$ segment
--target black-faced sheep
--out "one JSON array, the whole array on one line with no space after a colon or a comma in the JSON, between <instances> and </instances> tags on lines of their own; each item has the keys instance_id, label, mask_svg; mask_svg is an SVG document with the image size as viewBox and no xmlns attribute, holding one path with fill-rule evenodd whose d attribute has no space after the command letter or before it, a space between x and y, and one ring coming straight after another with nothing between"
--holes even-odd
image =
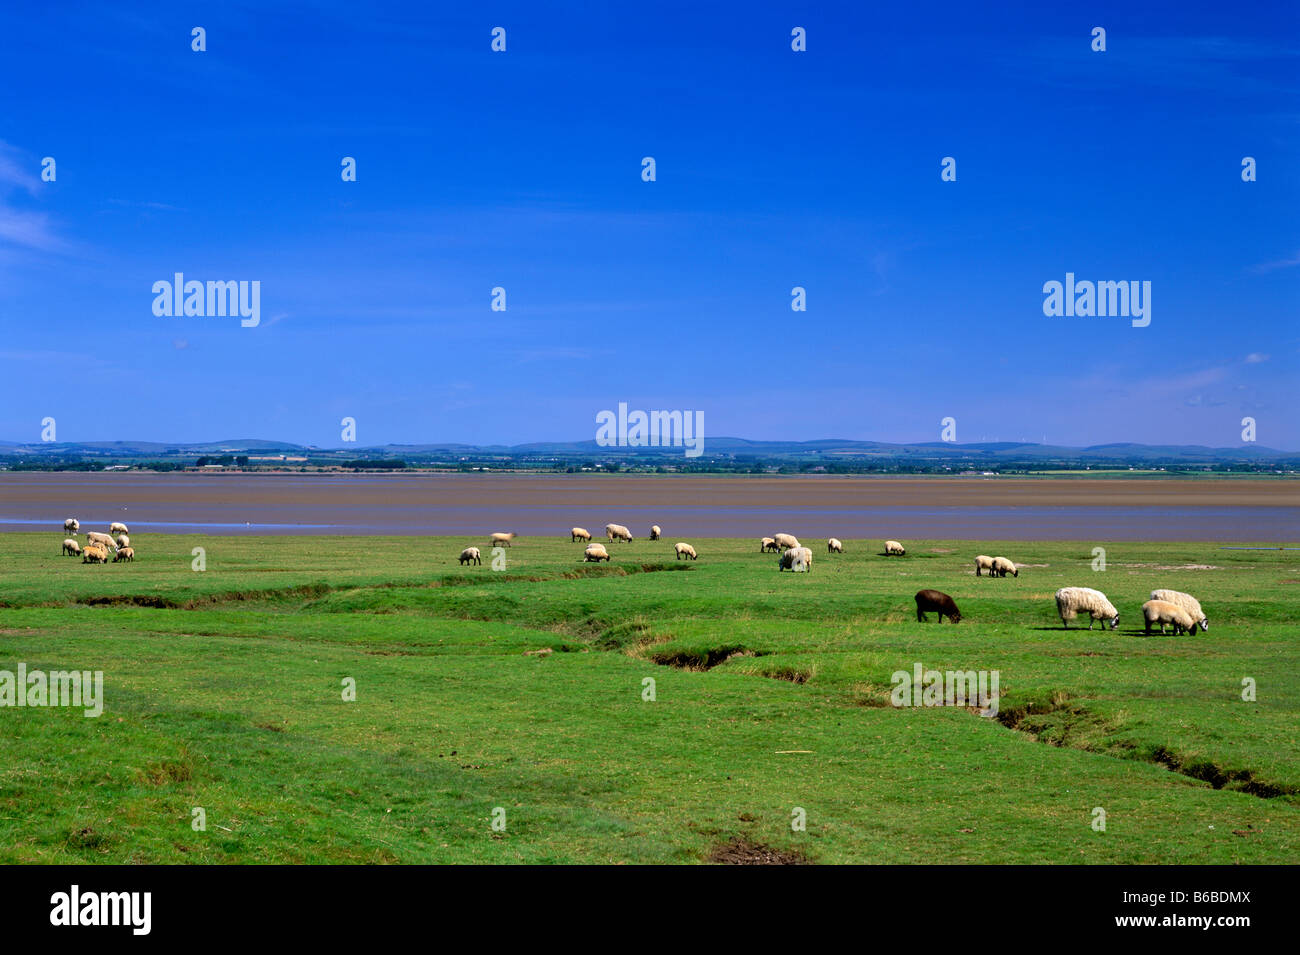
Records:
<instances>
[{"instance_id":1,"label":"black-faced sheep","mask_svg":"<svg viewBox=\"0 0 1300 955\"><path fill-rule=\"evenodd\" d=\"M584 541L590 541L592 536L590 532L584 528L578 527L571 528L571 542Z\"/></svg>"},{"instance_id":2,"label":"black-faced sheep","mask_svg":"<svg viewBox=\"0 0 1300 955\"><path fill-rule=\"evenodd\" d=\"M811 549L801 546L786 549L781 555L778 564L779 570L783 571L789 569L795 572L811 572L813 556Z\"/></svg>"},{"instance_id":3,"label":"black-faced sheep","mask_svg":"<svg viewBox=\"0 0 1300 955\"><path fill-rule=\"evenodd\" d=\"M118 535L116 539L118 549L130 546L130 537L124 533Z\"/></svg>"},{"instance_id":4,"label":"black-faced sheep","mask_svg":"<svg viewBox=\"0 0 1300 955\"><path fill-rule=\"evenodd\" d=\"M68 538L63 540L61 554L64 556L75 556L81 554L81 548L78 542L72 538Z\"/></svg>"},{"instance_id":5,"label":"black-faced sheep","mask_svg":"<svg viewBox=\"0 0 1300 955\"><path fill-rule=\"evenodd\" d=\"M796 548L801 546L797 538L793 535L782 533L776 533L773 538L778 549L781 550L787 550L791 548Z\"/></svg>"},{"instance_id":6,"label":"black-faced sheep","mask_svg":"<svg viewBox=\"0 0 1300 955\"><path fill-rule=\"evenodd\" d=\"M828 539L828 553L843 553L843 544L839 539L833 538Z\"/></svg>"},{"instance_id":7,"label":"black-faced sheep","mask_svg":"<svg viewBox=\"0 0 1300 955\"><path fill-rule=\"evenodd\" d=\"M903 556L906 552L904 547L900 542L893 540L887 540L884 544L884 551L886 555Z\"/></svg>"},{"instance_id":8,"label":"black-faced sheep","mask_svg":"<svg viewBox=\"0 0 1300 955\"><path fill-rule=\"evenodd\" d=\"M629 529L624 525L612 524L607 524L605 528L608 540L611 543L617 540L630 543L633 539Z\"/></svg>"},{"instance_id":9,"label":"black-faced sheep","mask_svg":"<svg viewBox=\"0 0 1300 955\"><path fill-rule=\"evenodd\" d=\"M674 547L677 559L683 559L698 560L697 555L693 546L687 543L677 542Z\"/></svg>"},{"instance_id":10,"label":"black-faced sheep","mask_svg":"<svg viewBox=\"0 0 1300 955\"><path fill-rule=\"evenodd\" d=\"M83 563L97 563L106 564L108 560L108 554L107 549L100 545L88 544L83 550Z\"/></svg>"},{"instance_id":11,"label":"black-faced sheep","mask_svg":"<svg viewBox=\"0 0 1300 955\"><path fill-rule=\"evenodd\" d=\"M937 622L941 624L944 616L948 616L951 623L958 624L962 618L955 602L952 597L944 593L929 588L916 593L915 598L917 617L918 622L927 622L926 614L930 612L937 612Z\"/></svg>"},{"instance_id":12,"label":"black-faced sheep","mask_svg":"<svg viewBox=\"0 0 1300 955\"><path fill-rule=\"evenodd\" d=\"M592 543L587 545L584 551L584 562L598 562L602 560L609 562L611 558L604 545L599 543Z\"/></svg>"},{"instance_id":13,"label":"black-faced sheep","mask_svg":"<svg viewBox=\"0 0 1300 955\"><path fill-rule=\"evenodd\" d=\"M982 572L987 572L989 576L993 576L993 564L994 558L986 555L977 555L975 559L975 570L976 576L982 576Z\"/></svg>"},{"instance_id":14,"label":"black-faced sheep","mask_svg":"<svg viewBox=\"0 0 1300 955\"><path fill-rule=\"evenodd\" d=\"M93 544L101 545L107 550L109 549L116 550L117 546L115 541L110 535L92 531L87 534L88 543Z\"/></svg>"},{"instance_id":15,"label":"black-faced sheep","mask_svg":"<svg viewBox=\"0 0 1300 955\"><path fill-rule=\"evenodd\" d=\"M126 546L119 549L112 562L133 561L134 559L134 549L128 546Z\"/></svg>"},{"instance_id":16,"label":"black-faced sheep","mask_svg":"<svg viewBox=\"0 0 1300 955\"><path fill-rule=\"evenodd\" d=\"M1151 599L1168 602L1185 610L1199 625L1203 631L1208 631L1208 620L1196 598L1187 593L1165 589L1151 591Z\"/></svg>"},{"instance_id":17,"label":"black-faced sheep","mask_svg":"<svg viewBox=\"0 0 1300 955\"><path fill-rule=\"evenodd\" d=\"M1069 628L1069 621L1076 619L1080 612L1088 612L1090 619L1088 630L1091 630L1094 622L1098 620L1103 621L1103 629L1108 622L1112 631L1118 627L1119 614L1105 595L1099 591L1090 588L1078 587L1066 587L1055 592L1055 600L1060 618L1065 627Z\"/></svg>"},{"instance_id":18,"label":"black-faced sheep","mask_svg":"<svg viewBox=\"0 0 1300 955\"><path fill-rule=\"evenodd\" d=\"M507 533L492 533L490 539L491 546L512 546L512 542L517 535L513 532Z\"/></svg>"},{"instance_id":19,"label":"black-faced sheep","mask_svg":"<svg viewBox=\"0 0 1300 955\"><path fill-rule=\"evenodd\" d=\"M1150 633L1153 624L1159 624L1161 634L1165 634L1165 624L1172 624L1175 634L1186 632L1195 633L1199 623L1187 610L1173 603L1153 598L1142 605L1146 633Z\"/></svg>"},{"instance_id":20,"label":"black-faced sheep","mask_svg":"<svg viewBox=\"0 0 1300 955\"><path fill-rule=\"evenodd\" d=\"M652 541L658 541L661 537L661 529L659 525L652 525L650 532L649 539Z\"/></svg>"},{"instance_id":21,"label":"black-faced sheep","mask_svg":"<svg viewBox=\"0 0 1300 955\"><path fill-rule=\"evenodd\" d=\"M470 563L477 565L481 565L481 553L478 547L471 546L465 548L460 554L458 559L459 565L464 565Z\"/></svg>"},{"instance_id":22,"label":"black-faced sheep","mask_svg":"<svg viewBox=\"0 0 1300 955\"><path fill-rule=\"evenodd\" d=\"M110 534L128 534L129 530L125 524L120 522L114 522L110 524L109 531Z\"/></svg>"},{"instance_id":23,"label":"black-faced sheep","mask_svg":"<svg viewBox=\"0 0 1300 955\"><path fill-rule=\"evenodd\" d=\"M999 577L1004 577L1009 573L1014 577L1018 577L1018 567L1014 562L1004 557L993 557L992 573Z\"/></svg>"},{"instance_id":24,"label":"black-faced sheep","mask_svg":"<svg viewBox=\"0 0 1300 955\"><path fill-rule=\"evenodd\" d=\"M70 534L75 536L78 531L80 526L78 520L74 518L67 518L64 523L64 527L65 533Z\"/></svg>"},{"instance_id":25,"label":"black-faced sheep","mask_svg":"<svg viewBox=\"0 0 1300 955\"><path fill-rule=\"evenodd\" d=\"M777 551L778 547L774 538L770 537L762 537L760 540L760 552Z\"/></svg>"}]
</instances>

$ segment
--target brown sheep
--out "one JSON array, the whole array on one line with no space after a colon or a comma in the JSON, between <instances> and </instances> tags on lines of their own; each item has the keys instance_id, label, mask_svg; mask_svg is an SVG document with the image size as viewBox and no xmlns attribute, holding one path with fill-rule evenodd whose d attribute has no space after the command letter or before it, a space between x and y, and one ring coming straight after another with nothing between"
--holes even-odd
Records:
<instances>
[{"instance_id":1,"label":"brown sheep","mask_svg":"<svg viewBox=\"0 0 1300 955\"><path fill-rule=\"evenodd\" d=\"M918 592L915 596L918 622L927 622L925 614L929 612L938 612L937 620L941 625L944 615L948 616L952 624L958 624L962 618L955 602L951 596L935 590L927 589Z\"/></svg>"}]
</instances>

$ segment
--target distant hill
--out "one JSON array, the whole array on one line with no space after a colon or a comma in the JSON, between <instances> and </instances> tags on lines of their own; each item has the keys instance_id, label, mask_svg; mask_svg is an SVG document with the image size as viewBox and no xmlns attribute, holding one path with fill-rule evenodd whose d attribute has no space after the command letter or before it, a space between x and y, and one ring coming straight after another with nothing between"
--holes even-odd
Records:
<instances>
[{"instance_id":1,"label":"distant hill","mask_svg":"<svg viewBox=\"0 0 1300 955\"><path fill-rule=\"evenodd\" d=\"M1079 448L1016 442L953 443L931 442L905 444L837 439L802 441L761 441L725 436L707 438L701 456L687 459L681 447L653 448L601 447L594 440L481 446L456 443L396 444L355 448L325 448L275 440L239 439L195 443L132 441L18 444L0 441L0 465L16 467L50 464L170 462L190 466L198 461L239 457L262 459L283 455L315 464L366 461L401 462L407 466L432 464L455 466L478 463L500 466L644 466L695 470L776 467L784 469L843 471L881 470L994 469L1133 467L1288 469L1300 467L1300 453L1252 445L1214 448L1192 445L1103 444Z\"/></svg>"}]
</instances>

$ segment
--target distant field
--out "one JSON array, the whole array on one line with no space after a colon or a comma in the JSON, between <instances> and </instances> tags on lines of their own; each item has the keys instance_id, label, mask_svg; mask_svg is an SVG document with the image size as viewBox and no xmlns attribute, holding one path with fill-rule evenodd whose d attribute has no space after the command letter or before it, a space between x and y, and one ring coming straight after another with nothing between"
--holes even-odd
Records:
<instances>
[{"instance_id":1,"label":"distant field","mask_svg":"<svg viewBox=\"0 0 1300 955\"><path fill-rule=\"evenodd\" d=\"M524 538L506 552L506 570L494 572L486 543L464 538L132 535L136 563L93 567L58 555L59 532L0 535L0 670L103 669L108 702L98 720L69 709L0 709L0 862L692 862L775 853L816 862L1293 863L1300 848L1300 553L1225 550L1203 543L1106 544L1107 570L1094 573L1092 544L907 540L906 558L881 557L879 541L846 540L846 554L829 557L817 540L813 574L781 573L753 539L693 539L701 560L677 564L669 541L612 546L613 564L585 565L568 539ZM891 673L921 663L928 669L999 670L1002 696L996 720L956 707L901 709L889 705ZM1196 636L1143 635L1139 606L1155 586L1191 591L1203 601L1212 629ZM1067 583L1103 589L1122 612L1119 631L1061 630L1051 593ZM911 594L926 586L953 594L966 618L959 626L916 623ZM1025 565L1019 578L974 578L974 553L1004 554ZM460 569L454 557L467 542L483 548L484 565ZM193 808L206 810L207 832L190 828ZM1245 677L1257 682L1257 702L1240 699ZM206 548L206 571L190 569L197 546ZM342 700L343 679L356 680L357 701ZM807 831L791 831L795 809L806 810ZM1092 829L1095 807L1106 810L1106 832ZM655 680L655 702L642 701L644 678ZM505 810L505 831L490 826L496 808Z\"/></svg>"}]
</instances>

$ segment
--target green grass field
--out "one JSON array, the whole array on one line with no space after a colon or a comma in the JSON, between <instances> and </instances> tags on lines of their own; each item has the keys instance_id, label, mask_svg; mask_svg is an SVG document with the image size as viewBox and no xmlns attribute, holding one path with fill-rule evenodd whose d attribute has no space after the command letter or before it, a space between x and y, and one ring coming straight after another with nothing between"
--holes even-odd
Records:
<instances>
[{"instance_id":1,"label":"green grass field","mask_svg":"<svg viewBox=\"0 0 1300 955\"><path fill-rule=\"evenodd\" d=\"M521 538L497 572L485 543L457 539L133 536L136 563L93 567L57 554L61 533L0 536L0 670L104 670L106 705L97 720L71 708L0 708L0 862L701 862L725 846L761 847L813 862L1293 863L1300 848L1300 664L1296 625L1300 554L1187 544L1107 544L1107 570L1092 571L1092 544L908 541L908 557L881 557L879 542L846 541L846 554L830 557L818 541L813 574L780 573L753 540L695 540L699 562L675 564L671 541L612 546L613 564L582 565L580 543ZM961 707L893 708L891 674L919 663L937 670L999 670L1002 696L996 720ZM1143 635L1140 605L1155 586L1187 590L1201 598L1212 628L1197 636ZM1061 630L1051 594L1068 583L1103 589L1122 612L1119 631ZM957 626L916 623L912 595L925 586L952 593L966 618ZM974 553L1005 554L1026 565L1018 579L974 578ZM454 557L467 542L483 547L484 566L459 568ZM206 571L191 570L193 547L206 547ZM1257 701L1242 701L1243 677L1257 682ZM193 808L205 810L207 831L192 829ZM1093 830L1094 807L1105 809L1106 831ZM344 679L356 680L356 701L344 701ZM806 812L806 831L791 829L796 808ZM654 678L655 701L643 701L644 678ZM490 823L504 809L504 832Z\"/></svg>"}]
</instances>

